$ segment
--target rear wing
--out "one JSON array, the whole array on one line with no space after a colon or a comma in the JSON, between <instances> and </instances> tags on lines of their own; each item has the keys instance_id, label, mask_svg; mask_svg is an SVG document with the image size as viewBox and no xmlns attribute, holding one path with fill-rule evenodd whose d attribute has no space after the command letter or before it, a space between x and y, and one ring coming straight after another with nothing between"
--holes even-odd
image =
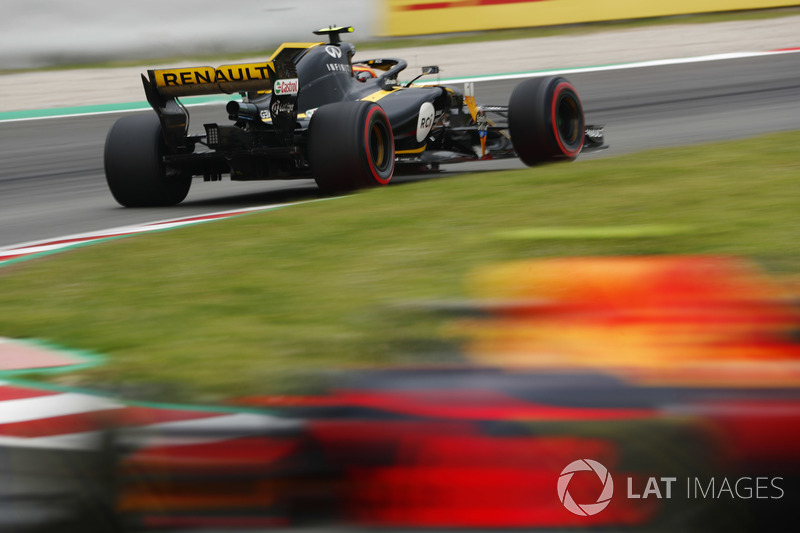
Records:
<instances>
[{"instance_id":1,"label":"rear wing","mask_svg":"<svg viewBox=\"0 0 800 533\"><path fill-rule=\"evenodd\" d=\"M274 73L290 69L305 52L323 43L284 43L272 56L268 61L252 63L225 65L217 68L206 66L148 70L147 79L143 76L146 92L149 87L163 99L169 98L215 94L233 94L237 93L270 90L272 86L271 81Z\"/></svg>"},{"instance_id":2,"label":"rear wing","mask_svg":"<svg viewBox=\"0 0 800 533\"><path fill-rule=\"evenodd\" d=\"M296 90L290 95L282 95L280 90L272 91L277 82L296 81L296 63L308 50L325 43L284 43L272 56L268 61L261 62L227 65L216 68L208 66L188 67L165 69L152 69L147 71L147 76L141 75L147 100L156 112L161 121L166 140L169 145L178 146L183 143L188 123L186 110L176 99L180 97L216 94L226 94L268 92L273 92L273 99L281 99L282 109L287 109L286 103L287 96L294 96L296 101Z\"/></svg>"},{"instance_id":3,"label":"rear wing","mask_svg":"<svg viewBox=\"0 0 800 533\"><path fill-rule=\"evenodd\" d=\"M270 70L274 70L273 61L258 63L228 65L217 68L206 66L170 69L148 70L148 80L162 98L203 95L224 93L229 94L244 92L266 90L270 88Z\"/></svg>"}]
</instances>

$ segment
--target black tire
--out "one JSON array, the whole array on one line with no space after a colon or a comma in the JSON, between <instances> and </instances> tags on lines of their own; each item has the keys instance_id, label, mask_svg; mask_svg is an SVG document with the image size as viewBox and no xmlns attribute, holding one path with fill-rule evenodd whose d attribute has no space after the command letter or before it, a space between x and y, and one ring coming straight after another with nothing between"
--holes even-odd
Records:
<instances>
[{"instance_id":1,"label":"black tire","mask_svg":"<svg viewBox=\"0 0 800 533\"><path fill-rule=\"evenodd\" d=\"M104 153L104 161L106 180L113 196L118 203L126 207L147 207L176 205L186 198L191 184L191 176L177 175L168 175L161 156L166 152L166 148L159 119L154 115L131 115L117 120L107 135Z\"/></svg>"},{"instance_id":2,"label":"black tire","mask_svg":"<svg viewBox=\"0 0 800 533\"><path fill-rule=\"evenodd\" d=\"M556 160L574 160L580 152L584 142L585 128L584 112L576 90L568 81L560 77L530 78L519 84L512 93L509 103L509 131L514 148L522 162L529 166Z\"/></svg>"},{"instance_id":3,"label":"black tire","mask_svg":"<svg viewBox=\"0 0 800 533\"><path fill-rule=\"evenodd\" d=\"M321 107L314 114L309 125L308 156L313 176L320 189L327 193L343 192L366 187L382 186L388 184L394 172L395 162L394 141L392 129L386 114L378 104L364 101L332 103Z\"/></svg>"}]
</instances>

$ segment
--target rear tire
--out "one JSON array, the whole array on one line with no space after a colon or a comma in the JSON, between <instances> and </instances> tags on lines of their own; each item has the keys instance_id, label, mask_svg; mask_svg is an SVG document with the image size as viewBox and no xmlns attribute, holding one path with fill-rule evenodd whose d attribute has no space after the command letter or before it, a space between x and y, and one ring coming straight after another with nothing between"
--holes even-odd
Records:
<instances>
[{"instance_id":1,"label":"rear tire","mask_svg":"<svg viewBox=\"0 0 800 533\"><path fill-rule=\"evenodd\" d=\"M349 191L361 188L387 185L393 176L395 165L394 138L391 126L385 113L379 105L363 101L333 103L321 107L314 113L309 126L308 153L312 174L322 192L331 193Z\"/></svg>"},{"instance_id":2,"label":"rear tire","mask_svg":"<svg viewBox=\"0 0 800 533\"><path fill-rule=\"evenodd\" d=\"M509 130L514 148L522 162L529 166L556 160L574 160L580 152L584 143L585 123L583 108L575 88L566 80L560 77L529 78L514 89L509 102Z\"/></svg>"},{"instance_id":3,"label":"rear tire","mask_svg":"<svg viewBox=\"0 0 800 533\"><path fill-rule=\"evenodd\" d=\"M159 119L154 115L131 115L117 120L112 127L106 139L104 155L105 176L110 190L117 203L127 207L173 206L184 200L191 185L191 176L168 175L162 160L166 148Z\"/></svg>"}]
</instances>

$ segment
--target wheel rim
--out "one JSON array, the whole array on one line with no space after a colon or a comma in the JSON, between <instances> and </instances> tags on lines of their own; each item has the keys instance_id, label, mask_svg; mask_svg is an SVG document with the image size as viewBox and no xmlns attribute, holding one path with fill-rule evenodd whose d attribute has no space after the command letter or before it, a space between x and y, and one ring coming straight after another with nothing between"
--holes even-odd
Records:
<instances>
[{"instance_id":1,"label":"wheel rim","mask_svg":"<svg viewBox=\"0 0 800 533\"><path fill-rule=\"evenodd\" d=\"M573 145L578 139L580 127L580 114L576 100L569 95L563 95L558 103L557 120L557 126L559 134L567 145Z\"/></svg>"},{"instance_id":2,"label":"wheel rim","mask_svg":"<svg viewBox=\"0 0 800 533\"><path fill-rule=\"evenodd\" d=\"M582 107L578 98L571 86L567 82L563 82L555 88L552 103L552 113L551 118L555 140L562 155L569 158L573 158L578 155L582 147L584 138L584 131Z\"/></svg>"},{"instance_id":3,"label":"wheel rim","mask_svg":"<svg viewBox=\"0 0 800 533\"><path fill-rule=\"evenodd\" d=\"M388 167L389 160L386 142L388 137L387 132L383 124L377 121L371 126L370 137L370 152L374 165L379 172L385 171Z\"/></svg>"},{"instance_id":4,"label":"wheel rim","mask_svg":"<svg viewBox=\"0 0 800 533\"><path fill-rule=\"evenodd\" d=\"M386 185L392 177L394 166L393 136L388 121L380 108L376 106L369 111L365 131L367 154L367 160L372 179L379 184Z\"/></svg>"},{"instance_id":5,"label":"wheel rim","mask_svg":"<svg viewBox=\"0 0 800 533\"><path fill-rule=\"evenodd\" d=\"M382 169L385 162L385 150L383 138L383 133L380 127L376 124L372 126L371 137L371 152L373 156L373 161L378 169Z\"/></svg>"}]
</instances>

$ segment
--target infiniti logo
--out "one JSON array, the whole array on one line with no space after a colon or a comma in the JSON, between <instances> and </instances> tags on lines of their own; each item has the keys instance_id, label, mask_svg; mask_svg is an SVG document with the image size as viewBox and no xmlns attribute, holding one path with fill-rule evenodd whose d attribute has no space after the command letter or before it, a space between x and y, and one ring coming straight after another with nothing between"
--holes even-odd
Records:
<instances>
[{"instance_id":1,"label":"infiniti logo","mask_svg":"<svg viewBox=\"0 0 800 533\"><path fill-rule=\"evenodd\" d=\"M328 54L332 57L337 59L342 57L342 52L340 48L335 46L328 45L325 49Z\"/></svg>"},{"instance_id":2,"label":"infiniti logo","mask_svg":"<svg viewBox=\"0 0 800 533\"><path fill-rule=\"evenodd\" d=\"M589 516L597 514L604 510L610 502L613 495L613 480L610 474L604 466L596 461L588 459L583 459L572 462L560 474L557 487L560 500L567 510L579 516ZM575 473L583 471L593 471L599 478L603 485L602 491L595 503L579 504L574 501L568 490L568 487Z\"/></svg>"}]
</instances>

